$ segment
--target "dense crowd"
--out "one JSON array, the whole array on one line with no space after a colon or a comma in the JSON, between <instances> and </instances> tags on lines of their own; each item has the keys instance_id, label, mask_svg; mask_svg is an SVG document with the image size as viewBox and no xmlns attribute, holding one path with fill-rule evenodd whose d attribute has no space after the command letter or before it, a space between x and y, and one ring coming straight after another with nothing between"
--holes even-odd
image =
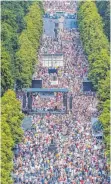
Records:
<instances>
[{"instance_id":1,"label":"dense crowd","mask_svg":"<svg viewBox=\"0 0 111 184\"><path fill-rule=\"evenodd\" d=\"M33 184L108 184L107 176L108 177L106 162L106 157L104 153L104 145L102 140L98 139L92 135L92 128L91 117L94 116L96 117L98 114L96 107L98 102L96 97L92 94L90 95L86 95L82 93L82 85L83 77L87 77L88 67L87 61L84 55L80 40L79 34L77 30L68 32L67 30L64 30L57 44L55 44L55 41L49 37L44 37L43 40L39 55L40 59L42 54L46 52L48 53L51 48L51 53L53 53L53 50L58 52L55 48L62 44L62 51L64 55L64 67L58 67L58 74L56 74L59 82L57 88L63 88L67 87L69 89L68 98L68 102L71 94L73 98L72 106L72 110L68 107L68 113L56 115L48 113L42 116L38 115L32 115L32 129L25 131L24 136L23 142L18 145L18 154L14 158L14 162L15 164L13 177L16 184L18 183ZM42 61L40 61L34 76L35 79L41 78L43 81L43 88L47 88L51 87L50 82L50 75L48 72L48 68L42 66ZM58 10L58 6L65 11L73 6L66 6L65 2L61 3L62 5L56 1L56 7L54 2L49 4L49 1L44 1L45 6L46 10L51 7L52 12ZM49 103L52 107L51 99L53 102L53 97L48 99L48 97L41 102L39 95L37 99L33 98L33 105L36 105L36 101L42 109L46 104L49 99ZM62 105L62 101L60 97L59 101Z\"/></svg>"},{"instance_id":2,"label":"dense crowd","mask_svg":"<svg viewBox=\"0 0 111 184\"><path fill-rule=\"evenodd\" d=\"M44 1L44 8L46 12L50 13L63 12L72 14L76 13L77 9L77 2L71 1Z\"/></svg>"},{"instance_id":3,"label":"dense crowd","mask_svg":"<svg viewBox=\"0 0 111 184\"><path fill-rule=\"evenodd\" d=\"M58 41L54 41L54 39L53 38L48 36L44 34L43 39L42 40L43 44L41 48L41 54L52 54L61 53L62 49L61 40L59 39Z\"/></svg>"},{"instance_id":4,"label":"dense crowd","mask_svg":"<svg viewBox=\"0 0 111 184\"><path fill-rule=\"evenodd\" d=\"M63 105L63 94L61 93L57 93L51 97L46 95L42 95L38 94L39 95L32 96L32 109L35 110L39 110L37 109L42 110L50 110L50 109L52 110L57 109L55 110L59 109L60 109L60 110L64 108Z\"/></svg>"}]
</instances>

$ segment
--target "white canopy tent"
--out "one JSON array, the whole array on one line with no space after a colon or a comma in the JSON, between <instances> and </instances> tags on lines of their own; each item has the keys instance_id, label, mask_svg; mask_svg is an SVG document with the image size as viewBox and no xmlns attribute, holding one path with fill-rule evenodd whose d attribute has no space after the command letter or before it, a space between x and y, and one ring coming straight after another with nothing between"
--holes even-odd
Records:
<instances>
[{"instance_id":1,"label":"white canopy tent","mask_svg":"<svg viewBox=\"0 0 111 184\"><path fill-rule=\"evenodd\" d=\"M61 66L62 68L63 64L63 54L48 54L50 55L46 54L48 55L42 55L42 62L44 67L56 67L54 68Z\"/></svg>"}]
</instances>

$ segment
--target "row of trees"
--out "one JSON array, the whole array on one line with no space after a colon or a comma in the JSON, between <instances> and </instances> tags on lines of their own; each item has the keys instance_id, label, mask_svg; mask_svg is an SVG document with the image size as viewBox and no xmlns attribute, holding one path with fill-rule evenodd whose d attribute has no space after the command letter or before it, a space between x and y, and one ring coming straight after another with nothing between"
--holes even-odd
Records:
<instances>
[{"instance_id":1,"label":"row of trees","mask_svg":"<svg viewBox=\"0 0 111 184\"><path fill-rule=\"evenodd\" d=\"M19 47L18 44L18 36L19 36L26 25L25 24L24 17L28 11L28 8L31 3L29 2L26 3L22 2L6 2L2 1L1 4L1 43L2 41L1 48L1 84L2 89L1 91L3 96L1 102L1 113L2 117L1 122L1 156L2 160L1 165L1 183L4 184L9 184L13 183L11 176L11 173L13 169L13 151L12 151L15 144L19 142L22 138L23 132L21 128L21 123L23 118L23 114L21 112L20 103L16 98L15 92L11 91L12 90L7 91L8 89L12 89L14 88L15 76L15 54Z\"/></svg>"},{"instance_id":2,"label":"row of trees","mask_svg":"<svg viewBox=\"0 0 111 184\"><path fill-rule=\"evenodd\" d=\"M110 40L110 1L109 0L107 1L96 1L96 4L99 12L103 19L104 25L104 29L105 33L109 40Z\"/></svg>"},{"instance_id":3,"label":"row of trees","mask_svg":"<svg viewBox=\"0 0 111 184\"><path fill-rule=\"evenodd\" d=\"M26 2L22 1L13 2L9 1L4 1L0 4L2 4L2 10L1 14L2 24L2 32L1 36L2 40L1 73L2 78L1 82L2 88L1 112L2 116L1 123L1 136L2 140L1 149L1 156L2 160L1 165L1 184L9 184L13 183L12 176L11 178L11 173L13 169L13 149L15 145L22 140L23 132L21 126L24 116L21 111L21 103L17 100L15 92L13 91L14 87L15 81L19 82L23 87L30 85L31 80L34 67L37 62L37 51L39 47L39 43L42 30L42 18L43 8L41 2L36 2L30 1Z\"/></svg>"},{"instance_id":4,"label":"row of trees","mask_svg":"<svg viewBox=\"0 0 111 184\"><path fill-rule=\"evenodd\" d=\"M30 8L29 9L29 13L25 16L26 28L27 29L24 29L19 37L18 41L19 43L19 48L16 54L16 73L17 87L21 88L22 87L28 87L31 85L32 75L34 72L35 64L37 64L38 60L37 55L39 54L37 53L40 45L40 40L43 26L42 17L43 11L41 11L40 4L40 2L34 2Z\"/></svg>"},{"instance_id":5,"label":"row of trees","mask_svg":"<svg viewBox=\"0 0 111 184\"><path fill-rule=\"evenodd\" d=\"M15 71L16 67L15 62L16 57L15 53L16 53L19 47L18 42L18 38L21 33L24 28L25 30L26 24L24 18L24 17L28 12L28 7L33 3L29 1L28 2L20 1L16 2L6 1L7 2L3 1L1 3L1 38L2 46L1 50L2 54L1 59L1 77L2 95L8 88L13 89L14 87L16 77L16 73Z\"/></svg>"},{"instance_id":6,"label":"row of trees","mask_svg":"<svg viewBox=\"0 0 111 184\"><path fill-rule=\"evenodd\" d=\"M11 173L13 169L13 152L12 150L15 144L16 144L20 141L21 141L23 135L23 131L21 128L21 124L24 116L21 111L21 106L20 102L16 99L16 94L12 90L8 90L4 95L2 98L1 103L2 101L1 110L2 117L1 124L1 136L2 140L1 145L1 156L2 160L1 165L1 176L2 180L1 183L4 184L10 184L14 182L12 182Z\"/></svg>"},{"instance_id":7,"label":"row of trees","mask_svg":"<svg viewBox=\"0 0 111 184\"><path fill-rule=\"evenodd\" d=\"M84 51L88 59L89 65L89 78L92 82L94 86L94 87L97 91L97 94L99 99L99 103L98 107L100 112L100 116L99 119L101 122L103 126L104 130L104 138L106 145L106 152L109 157L109 153L110 147L109 145L110 141L110 136L109 134L110 128L110 80L109 69L110 71L110 61L109 44L108 40L104 32L102 19L100 15L96 6L95 2L91 1L87 1L85 2L80 2L78 10L78 21L80 33L83 45Z\"/></svg>"}]
</instances>

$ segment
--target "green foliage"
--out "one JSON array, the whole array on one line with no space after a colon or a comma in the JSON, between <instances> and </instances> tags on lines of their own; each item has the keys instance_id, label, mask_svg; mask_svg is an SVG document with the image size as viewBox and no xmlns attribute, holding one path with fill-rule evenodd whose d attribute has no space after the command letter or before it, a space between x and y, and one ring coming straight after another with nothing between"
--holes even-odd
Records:
<instances>
[{"instance_id":1,"label":"green foliage","mask_svg":"<svg viewBox=\"0 0 111 184\"><path fill-rule=\"evenodd\" d=\"M2 89L1 93L3 94L6 90L13 87L13 79L11 73L11 68L10 64L11 62L11 58L8 52L9 51L6 51L4 47L2 47L2 51L1 64L1 69L2 67L1 74L1 81Z\"/></svg>"},{"instance_id":2,"label":"green foliage","mask_svg":"<svg viewBox=\"0 0 111 184\"><path fill-rule=\"evenodd\" d=\"M108 70L106 78L100 81L98 87L99 85L98 90L98 96L101 102L102 101L103 102L109 99L110 99L110 73Z\"/></svg>"},{"instance_id":3,"label":"green foliage","mask_svg":"<svg viewBox=\"0 0 111 184\"><path fill-rule=\"evenodd\" d=\"M20 103L16 98L16 96L14 92L10 90L6 92L2 98L2 113L1 130L1 136L2 140L1 145L1 156L2 160L1 165L2 168L1 173L2 180L1 183L4 184L9 184L13 183L10 174L13 168L13 161L12 163L13 154L12 149L14 145L14 143L20 140L22 136L21 123L22 118L23 120L23 116L20 109Z\"/></svg>"},{"instance_id":4,"label":"green foliage","mask_svg":"<svg viewBox=\"0 0 111 184\"><path fill-rule=\"evenodd\" d=\"M1 127L1 138L2 136L1 145L1 160L2 158L1 165L1 175L2 179L1 183L4 184L9 184L7 183L11 184L12 182L10 175L11 172L13 168L12 159L13 155L12 152L12 148L14 144L10 130L9 126L6 122L6 120L3 116L2 118Z\"/></svg>"},{"instance_id":5,"label":"green foliage","mask_svg":"<svg viewBox=\"0 0 111 184\"><path fill-rule=\"evenodd\" d=\"M33 3L31 2L25 2L17 1L19 2L9 1L2 1L1 4L1 31L2 49L2 63L1 70L3 71L2 74L2 95L8 89L12 89L14 88L15 78L16 77L15 72L16 65L15 64L15 54L18 49L18 37L22 31L26 26L24 19L24 17L28 11L28 7ZM3 73L4 71L4 75ZM9 76L10 74L10 78Z\"/></svg>"},{"instance_id":6,"label":"green foliage","mask_svg":"<svg viewBox=\"0 0 111 184\"><path fill-rule=\"evenodd\" d=\"M42 19L43 9L41 11L40 7L43 8L41 3L34 2L30 1L26 2L22 1L14 2L8 1L1 2L2 9L1 18L2 24L1 29L2 49L1 64L1 68L2 82L1 80L2 88L2 106L1 111L2 115L1 130L2 145L1 146L1 154L2 160L1 165L2 167L1 172L2 184L12 184L13 182L11 177L11 173L13 169L13 154L12 150L14 145L21 141L23 135L23 131L21 127L21 123L24 117L21 111L21 107L20 102L16 98L16 94L10 89L13 89L16 79L21 82L24 87L29 85L31 82L32 75L34 67L37 62L37 51L39 47L39 42L42 31ZM30 13L28 9L31 5ZM25 16L28 12L28 14L25 18Z\"/></svg>"},{"instance_id":7,"label":"green foliage","mask_svg":"<svg viewBox=\"0 0 111 184\"><path fill-rule=\"evenodd\" d=\"M95 88L99 90L99 84L98 86L99 81L103 79L104 81L106 77L106 72L109 71L110 67L110 57L106 51L107 50L101 49L101 52L100 53L95 55L95 58L93 54L93 61L90 65L89 79L91 79L93 83ZM88 58L90 57L91 59L91 55L90 54Z\"/></svg>"},{"instance_id":8,"label":"green foliage","mask_svg":"<svg viewBox=\"0 0 111 184\"><path fill-rule=\"evenodd\" d=\"M83 46L86 54L88 58L90 70L89 73L89 79L91 79L94 85L95 89L98 89L98 83L101 79L105 79L106 75L106 72L109 70L110 66L109 47L109 43L106 36L105 35L103 29L103 25L102 20L99 14L98 13L97 8L94 2L87 2L89 1L81 3L80 4L78 16L79 26L82 42L83 40Z\"/></svg>"},{"instance_id":9,"label":"green foliage","mask_svg":"<svg viewBox=\"0 0 111 184\"><path fill-rule=\"evenodd\" d=\"M23 115L21 111L20 103L16 98L16 94L11 90L7 90L9 91L5 92L3 97L2 98L1 103L2 101L1 108L1 112L2 116L1 123L1 156L2 160L1 165L1 175L2 179L1 183L4 184L9 184L13 183L12 179L11 178L11 174L13 167L13 154L12 149L14 145L20 141L21 141L23 135L23 131L21 127L21 124L24 116Z\"/></svg>"},{"instance_id":10,"label":"green foliage","mask_svg":"<svg viewBox=\"0 0 111 184\"><path fill-rule=\"evenodd\" d=\"M5 72L4 73L2 76L2 95L8 89L13 89L17 79L17 84L20 84L20 87L24 86L25 87L30 85L34 67L37 62L37 51L39 46L39 42L42 31L42 16L44 12L43 10L43 6L41 2L41 1L36 2L30 1L24 2L26 1L2 1L1 4L1 29L2 51L3 49L2 56L2 63L1 70Z\"/></svg>"},{"instance_id":11,"label":"green foliage","mask_svg":"<svg viewBox=\"0 0 111 184\"><path fill-rule=\"evenodd\" d=\"M9 90L4 94L4 96L2 98L2 103L1 108L2 106L1 111L2 115L5 119L10 128L12 136L14 143L16 143L20 141L22 137L23 133L23 132L21 128L21 122L23 118L23 115L21 111L21 107L20 102L16 99L16 95L13 91Z\"/></svg>"},{"instance_id":12,"label":"green foliage","mask_svg":"<svg viewBox=\"0 0 111 184\"><path fill-rule=\"evenodd\" d=\"M84 2L80 2L79 5L78 16L79 28L81 37L83 44L84 50L87 56L89 63L89 73L88 77L92 82L94 86L94 87L97 91L97 93L99 100L98 108L100 112L100 116L99 119L103 126L104 130L104 138L106 146L106 151L108 158L109 156L109 152L110 148L109 143L110 121L110 110L109 106L110 102L110 71L110 63L109 44L108 40L104 32L104 25L101 17L98 12L95 2L91 1L88 1ZM101 4L105 2L100 2Z\"/></svg>"},{"instance_id":13,"label":"green foliage","mask_svg":"<svg viewBox=\"0 0 111 184\"><path fill-rule=\"evenodd\" d=\"M96 1L96 4L99 12L103 19L104 25L104 29L105 33L109 40L110 40L110 1Z\"/></svg>"},{"instance_id":14,"label":"green foliage","mask_svg":"<svg viewBox=\"0 0 111 184\"><path fill-rule=\"evenodd\" d=\"M21 34L19 37L19 47L20 47L17 53L16 54L16 72L17 86L21 88L22 87L29 87L31 84L32 75L34 71L35 64L38 62L37 53L40 43L40 39L42 31L43 24L42 21L42 15L43 13L40 8L38 4L38 2L35 2L30 6L29 11L29 12L24 19L26 23L26 28Z\"/></svg>"},{"instance_id":15,"label":"green foliage","mask_svg":"<svg viewBox=\"0 0 111 184\"><path fill-rule=\"evenodd\" d=\"M110 156L110 133L109 135L110 129L110 122L109 124L110 120L110 100L109 99L107 100L103 103L103 110L99 118L99 119L102 123L104 130L104 138L106 146L106 153L109 158Z\"/></svg>"}]
</instances>

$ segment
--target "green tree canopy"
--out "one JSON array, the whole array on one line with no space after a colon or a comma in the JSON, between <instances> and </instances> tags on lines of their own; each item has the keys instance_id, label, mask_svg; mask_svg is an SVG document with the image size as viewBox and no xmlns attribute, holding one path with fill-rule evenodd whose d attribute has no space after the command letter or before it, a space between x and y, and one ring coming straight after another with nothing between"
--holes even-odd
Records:
<instances>
[{"instance_id":1,"label":"green tree canopy","mask_svg":"<svg viewBox=\"0 0 111 184\"><path fill-rule=\"evenodd\" d=\"M12 90L8 90L4 95L2 98L1 112L3 117L6 121L10 128L13 140L14 140L14 143L16 143L20 141L22 137L23 133L22 129L21 128L21 124L23 117L23 115L21 111L21 107L20 102L16 99L16 95Z\"/></svg>"},{"instance_id":2,"label":"green tree canopy","mask_svg":"<svg viewBox=\"0 0 111 184\"><path fill-rule=\"evenodd\" d=\"M33 3L31 2L25 2L17 1L19 2L9 1L2 1L1 4L1 31L2 49L2 63L1 67L2 75L2 81L1 79L2 85L2 95L8 89L13 89L16 79L16 71L15 73L16 65L15 61L16 53L19 47L18 42L18 37L22 31L26 26L25 22L24 17L28 11L28 7ZM4 74L2 73L5 72ZM10 78L9 76L10 74Z\"/></svg>"},{"instance_id":3,"label":"green tree canopy","mask_svg":"<svg viewBox=\"0 0 111 184\"><path fill-rule=\"evenodd\" d=\"M98 89L98 96L100 100L101 101L105 102L103 101L110 99L110 71L108 71L107 74L106 78L100 81L98 85L99 86Z\"/></svg>"},{"instance_id":4,"label":"green tree canopy","mask_svg":"<svg viewBox=\"0 0 111 184\"><path fill-rule=\"evenodd\" d=\"M1 74L1 80L2 90L2 94L8 89L12 88L13 86L13 78L11 74L11 68L10 64L11 62L11 58L8 52L4 47L2 47L2 51L1 64L1 69L2 67Z\"/></svg>"},{"instance_id":5,"label":"green tree canopy","mask_svg":"<svg viewBox=\"0 0 111 184\"><path fill-rule=\"evenodd\" d=\"M3 117L2 116L1 129L1 138L2 136L1 143L1 160L2 158L1 165L1 175L2 179L1 183L4 184L11 184L12 182L12 178L11 180L10 174L13 168L12 158L13 158L12 148L14 144L12 137L12 136L9 125L7 123L5 118Z\"/></svg>"},{"instance_id":6,"label":"green tree canopy","mask_svg":"<svg viewBox=\"0 0 111 184\"><path fill-rule=\"evenodd\" d=\"M109 40L110 40L110 1L96 1L96 4L99 12L103 19L104 25L104 29L105 33Z\"/></svg>"},{"instance_id":7,"label":"green tree canopy","mask_svg":"<svg viewBox=\"0 0 111 184\"><path fill-rule=\"evenodd\" d=\"M109 44L108 40L105 34L104 33L104 24L96 6L95 2L91 1L83 1L79 3L78 16L78 21L80 33L81 38L83 43L83 47L88 59L89 65L89 72L88 77L92 82L94 87L97 91L97 94L99 99L98 110L100 111L100 115L99 119L101 122L103 126L104 130L104 138L106 146L106 150L108 157L109 155L109 149L110 151L109 142L109 136L110 128L109 130L110 122L110 113L109 106L110 96L109 98L110 92L110 73L109 75L110 67L110 61ZM104 2L99 3L104 5Z\"/></svg>"},{"instance_id":8,"label":"green tree canopy","mask_svg":"<svg viewBox=\"0 0 111 184\"><path fill-rule=\"evenodd\" d=\"M29 87L31 84L32 77L34 70L35 66L37 63L38 62L37 53L40 43L40 39L42 32L43 25L42 18L43 13L40 8L38 2L35 2L30 6L28 14L26 15L24 19L26 24L26 28L21 34L19 37L19 49L17 53L16 54L16 72L17 86L20 87Z\"/></svg>"},{"instance_id":9,"label":"green tree canopy","mask_svg":"<svg viewBox=\"0 0 111 184\"><path fill-rule=\"evenodd\" d=\"M21 111L21 107L20 103L16 98L16 94L12 90L8 90L8 91L4 93L4 95L1 100L1 116L2 114L1 123L1 156L2 160L1 165L1 175L2 179L1 183L4 184L9 184L13 183L11 176L11 173L13 169L13 152L12 150L14 145L20 141L21 141L23 135L23 131L21 127L21 124L24 116Z\"/></svg>"}]
</instances>

